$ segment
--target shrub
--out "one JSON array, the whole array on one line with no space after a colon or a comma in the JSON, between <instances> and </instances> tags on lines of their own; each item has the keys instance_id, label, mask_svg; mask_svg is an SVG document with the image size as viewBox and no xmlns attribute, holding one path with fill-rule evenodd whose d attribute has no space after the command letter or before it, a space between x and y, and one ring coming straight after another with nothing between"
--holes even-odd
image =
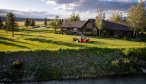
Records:
<instances>
[{"instance_id":1,"label":"shrub","mask_svg":"<svg viewBox=\"0 0 146 84\"><path fill-rule=\"evenodd\" d=\"M141 60L146 60L146 48L140 48L134 49L136 48L132 48L128 50L127 51L127 55L131 57L137 58Z\"/></svg>"},{"instance_id":2,"label":"shrub","mask_svg":"<svg viewBox=\"0 0 146 84\"><path fill-rule=\"evenodd\" d=\"M13 68L17 69L21 69L23 65L23 63L19 60L15 60L17 61L14 61L12 65L13 67Z\"/></svg>"},{"instance_id":3,"label":"shrub","mask_svg":"<svg viewBox=\"0 0 146 84\"><path fill-rule=\"evenodd\" d=\"M55 34L60 34L60 31L56 31Z\"/></svg>"},{"instance_id":4,"label":"shrub","mask_svg":"<svg viewBox=\"0 0 146 84\"><path fill-rule=\"evenodd\" d=\"M123 63L127 64L131 61L127 58L124 58L122 61Z\"/></svg>"},{"instance_id":5,"label":"shrub","mask_svg":"<svg viewBox=\"0 0 146 84\"><path fill-rule=\"evenodd\" d=\"M96 36L96 35L90 32L85 32L84 35L89 36Z\"/></svg>"},{"instance_id":6,"label":"shrub","mask_svg":"<svg viewBox=\"0 0 146 84\"><path fill-rule=\"evenodd\" d=\"M138 64L137 64L135 60L127 58L121 58L111 61L111 65L108 66L111 66L111 71L113 71L118 74L122 74L131 73L140 73L141 71Z\"/></svg>"},{"instance_id":7,"label":"shrub","mask_svg":"<svg viewBox=\"0 0 146 84\"><path fill-rule=\"evenodd\" d=\"M114 35L114 38L119 39L121 37L118 35Z\"/></svg>"},{"instance_id":8,"label":"shrub","mask_svg":"<svg viewBox=\"0 0 146 84\"><path fill-rule=\"evenodd\" d=\"M123 37L124 40L128 40L128 37Z\"/></svg>"},{"instance_id":9,"label":"shrub","mask_svg":"<svg viewBox=\"0 0 146 84\"><path fill-rule=\"evenodd\" d=\"M101 34L102 37L108 37L109 36L106 30L103 30Z\"/></svg>"},{"instance_id":10,"label":"shrub","mask_svg":"<svg viewBox=\"0 0 146 84\"><path fill-rule=\"evenodd\" d=\"M146 42L146 36L145 38L141 38L141 41Z\"/></svg>"},{"instance_id":11,"label":"shrub","mask_svg":"<svg viewBox=\"0 0 146 84\"><path fill-rule=\"evenodd\" d=\"M113 60L112 63L112 65L118 65L119 61L120 60Z\"/></svg>"}]
</instances>

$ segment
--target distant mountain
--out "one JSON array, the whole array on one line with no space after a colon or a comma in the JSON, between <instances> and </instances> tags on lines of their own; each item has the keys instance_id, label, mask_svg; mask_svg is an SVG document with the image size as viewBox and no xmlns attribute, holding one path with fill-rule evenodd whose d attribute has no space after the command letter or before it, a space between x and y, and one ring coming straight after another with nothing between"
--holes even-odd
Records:
<instances>
[{"instance_id":1,"label":"distant mountain","mask_svg":"<svg viewBox=\"0 0 146 84\"><path fill-rule=\"evenodd\" d=\"M27 19L25 18L18 18L17 16L16 21L25 21ZM44 19L36 18L32 18L36 21L44 21ZM6 17L2 17L2 20L5 21L6 19ZM49 21L54 20L52 19L46 19Z\"/></svg>"},{"instance_id":2,"label":"distant mountain","mask_svg":"<svg viewBox=\"0 0 146 84\"><path fill-rule=\"evenodd\" d=\"M34 11L30 10L26 11L15 10L5 9L0 9L0 16L3 17L4 21L7 14L8 13L13 12L15 15L18 21L21 20L19 21L24 21L24 18L34 18L35 20L42 21L44 19L46 18L44 17L49 18L53 18L57 15L55 14L51 14L45 11ZM59 14L59 16L60 16L60 15Z\"/></svg>"}]
</instances>

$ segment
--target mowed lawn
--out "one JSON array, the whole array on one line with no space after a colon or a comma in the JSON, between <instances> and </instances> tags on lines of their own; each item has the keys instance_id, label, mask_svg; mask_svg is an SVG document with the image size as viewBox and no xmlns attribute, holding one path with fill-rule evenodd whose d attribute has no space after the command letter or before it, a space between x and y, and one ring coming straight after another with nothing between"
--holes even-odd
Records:
<instances>
[{"instance_id":1,"label":"mowed lawn","mask_svg":"<svg viewBox=\"0 0 146 84\"><path fill-rule=\"evenodd\" d=\"M146 47L146 43L144 42L138 42L122 40L110 38L104 38L92 37L88 37L90 38L90 42L88 43L76 43L72 42L73 37L81 38L79 36L69 35L56 34L52 33L53 31L46 28L42 28L44 29L34 29L19 31L20 32L15 32L15 37L13 37L11 36L11 32L6 33L4 30L0 30L0 51L10 51L33 50L49 50L66 49L75 49L91 47L109 48L139 48Z\"/></svg>"}]
</instances>

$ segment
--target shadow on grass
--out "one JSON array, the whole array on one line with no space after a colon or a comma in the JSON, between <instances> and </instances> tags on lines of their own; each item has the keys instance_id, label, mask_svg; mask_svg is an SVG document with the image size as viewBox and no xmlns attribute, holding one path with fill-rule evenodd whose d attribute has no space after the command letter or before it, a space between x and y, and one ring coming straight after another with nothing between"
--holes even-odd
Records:
<instances>
[{"instance_id":1,"label":"shadow on grass","mask_svg":"<svg viewBox=\"0 0 146 84\"><path fill-rule=\"evenodd\" d=\"M16 34L14 35L25 36L34 36L36 35L24 34Z\"/></svg>"},{"instance_id":2,"label":"shadow on grass","mask_svg":"<svg viewBox=\"0 0 146 84\"><path fill-rule=\"evenodd\" d=\"M25 48L30 49L28 47L16 44L3 41L0 41L0 45L1 44L7 45L14 46L21 48Z\"/></svg>"},{"instance_id":3,"label":"shadow on grass","mask_svg":"<svg viewBox=\"0 0 146 84\"><path fill-rule=\"evenodd\" d=\"M25 44L34 45L34 44L24 42L16 41L16 40L3 37L0 37L1 40L3 40L15 42L21 43Z\"/></svg>"},{"instance_id":4,"label":"shadow on grass","mask_svg":"<svg viewBox=\"0 0 146 84\"><path fill-rule=\"evenodd\" d=\"M113 46L122 46L119 44L114 44L105 42L95 41L91 41L86 44L92 44L97 45L95 44L100 45L107 45L110 46L108 45Z\"/></svg>"},{"instance_id":5,"label":"shadow on grass","mask_svg":"<svg viewBox=\"0 0 146 84\"><path fill-rule=\"evenodd\" d=\"M91 36L93 38L98 39L96 38L100 39L111 40L121 40L133 42L145 42L146 44L146 34L145 36L137 38L126 38L128 39L121 38L117 39L117 38L103 37L99 37Z\"/></svg>"},{"instance_id":6,"label":"shadow on grass","mask_svg":"<svg viewBox=\"0 0 146 84\"><path fill-rule=\"evenodd\" d=\"M54 30L25 30L25 32L29 32L42 33L54 33Z\"/></svg>"},{"instance_id":7,"label":"shadow on grass","mask_svg":"<svg viewBox=\"0 0 146 84\"><path fill-rule=\"evenodd\" d=\"M133 38L135 39L131 39L128 41L135 42L142 42L146 43L146 38Z\"/></svg>"},{"instance_id":8,"label":"shadow on grass","mask_svg":"<svg viewBox=\"0 0 146 84\"><path fill-rule=\"evenodd\" d=\"M90 44L99 44L103 45L107 43L103 42L95 41L91 41L87 43Z\"/></svg>"},{"instance_id":9,"label":"shadow on grass","mask_svg":"<svg viewBox=\"0 0 146 84\"><path fill-rule=\"evenodd\" d=\"M49 40L37 38L28 38L24 40L37 41L43 43L50 43L58 45L63 45L71 47L88 47L84 45L75 44L73 43L69 43L58 41Z\"/></svg>"},{"instance_id":10,"label":"shadow on grass","mask_svg":"<svg viewBox=\"0 0 146 84\"><path fill-rule=\"evenodd\" d=\"M14 34L16 35L24 37L27 36L31 36L29 37L33 36L31 37L36 37L49 38L54 38L49 36L36 35L24 34Z\"/></svg>"}]
</instances>

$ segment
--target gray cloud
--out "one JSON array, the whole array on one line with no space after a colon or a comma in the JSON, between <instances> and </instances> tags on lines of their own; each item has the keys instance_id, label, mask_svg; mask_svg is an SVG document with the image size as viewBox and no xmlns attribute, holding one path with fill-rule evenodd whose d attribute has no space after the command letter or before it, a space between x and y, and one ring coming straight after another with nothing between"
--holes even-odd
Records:
<instances>
[{"instance_id":1,"label":"gray cloud","mask_svg":"<svg viewBox=\"0 0 146 84\"><path fill-rule=\"evenodd\" d=\"M70 12L74 12L80 14L81 14L81 18L83 19L88 18L95 18L96 14L98 9L101 8L105 11L106 15L106 18L109 18L112 13L113 10L118 10L122 12L124 17L127 16L128 9L132 6L130 5L137 5L137 2L133 0L42 0L40 1L44 1L49 5L54 5L57 7L54 9L60 10L64 10Z\"/></svg>"},{"instance_id":2,"label":"gray cloud","mask_svg":"<svg viewBox=\"0 0 146 84\"><path fill-rule=\"evenodd\" d=\"M48 12L42 11L30 11L32 10L24 11L12 10L4 9L0 9L0 16L4 16L4 17L8 14L6 13L13 12L14 13L16 17L27 18L46 18L44 17L52 18L56 16L56 14L49 14Z\"/></svg>"},{"instance_id":3,"label":"gray cloud","mask_svg":"<svg viewBox=\"0 0 146 84\"><path fill-rule=\"evenodd\" d=\"M40 1L44 1L50 5L51 3L56 6L53 7L57 7L54 9L64 10L68 10L70 12L76 12L83 15L84 13L84 17L82 18L86 17L90 17L95 16L97 9L102 8L109 14L109 12L107 11L118 10L122 11L127 12L131 5L136 5L137 3L138 2L133 2L133 0L42 0ZM12 10L0 9L0 16L7 16L5 15L9 12L13 12L17 17L22 17L27 18L25 17L32 18L42 18L46 17L51 18L56 17L54 16L59 15L61 17L67 17L66 15L56 14L51 14L45 11L34 11L28 10L30 11L24 11Z\"/></svg>"},{"instance_id":4,"label":"gray cloud","mask_svg":"<svg viewBox=\"0 0 146 84\"><path fill-rule=\"evenodd\" d=\"M89 10L96 10L100 8L103 8L105 11L110 10L114 10L127 11L130 7L132 5L136 5L137 3L132 2L134 3L126 2L120 2L106 1L102 1L102 2L95 0L87 0L87 1L80 4L80 6L77 6L74 10L84 11Z\"/></svg>"},{"instance_id":5,"label":"gray cloud","mask_svg":"<svg viewBox=\"0 0 146 84\"><path fill-rule=\"evenodd\" d=\"M125 11L129 9L131 5L135 5L138 3L133 1L134 0L105 0L107 1L103 0L44 0L47 2L53 1L58 4L65 5L66 5L65 8L66 6L66 10L77 11L87 11L96 10L101 7L105 10L118 10Z\"/></svg>"}]
</instances>

